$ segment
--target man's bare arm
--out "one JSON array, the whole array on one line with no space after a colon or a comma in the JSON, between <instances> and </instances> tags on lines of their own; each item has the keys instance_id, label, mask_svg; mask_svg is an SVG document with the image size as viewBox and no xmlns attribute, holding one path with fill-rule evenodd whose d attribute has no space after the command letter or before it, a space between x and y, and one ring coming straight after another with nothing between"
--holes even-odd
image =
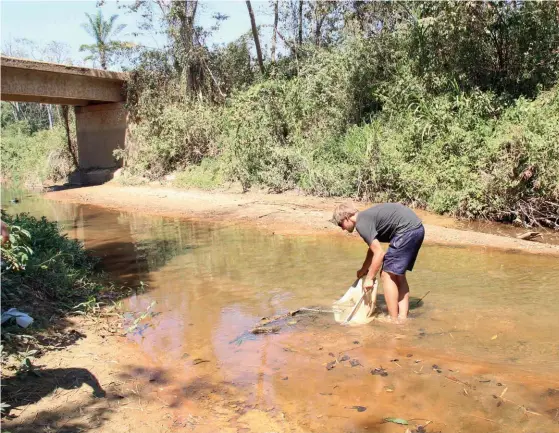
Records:
<instances>
[{"instance_id":1,"label":"man's bare arm","mask_svg":"<svg viewBox=\"0 0 559 433\"><path fill-rule=\"evenodd\" d=\"M357 278L361 278L367 274L372 262L373 257L373 253L370 248L367 251L366 257L361 268L357 272Z\"/></svg>"},{"instance_id":2,"label":"man's bare arm","mask_svg":"<svg viewBox=\"0 0 559 433\"><path fill-rule=\"evenodd\" d=\"M385 253L379 241L376 238L371 244L369 248L373 256L366 279L364 285L364 289L368 289L372 288L374 280L376 276L380 270L382 266Z\"/></svg>"}]
</instances>

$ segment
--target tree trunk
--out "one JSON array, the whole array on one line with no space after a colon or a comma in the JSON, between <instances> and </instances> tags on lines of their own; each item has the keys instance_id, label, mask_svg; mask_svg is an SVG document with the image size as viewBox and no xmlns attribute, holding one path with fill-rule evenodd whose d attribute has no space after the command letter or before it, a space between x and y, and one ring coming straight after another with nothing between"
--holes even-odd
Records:
<instances>
[{"instance_id":1,"label":"tree trunk","mask_svg":"<svg viewBox=\"0 0 559 433\"><path fill-rule=\"evenodd\" d=\"M18 102L10 102L10 104L12 107L15 121L19 121L18 110L19 112Z\"/></svg>"},{"instance_id":2,"label":"tree trunk","mask_svg":"<svg viewBox=\"0 0 559 433\"><path fill-rule=\"evenodd\" d=\"M52 129L53 127L53 122L52 109L52 105L48 104L45 105L48 117L49 123L49 129Z\"/></svg>"},{"instance_id":3,"label":"tree trunk","mask_svg":"<svg viewBox=\"0 0 559 433\"><path fill-rule=\"evenodd\" d=\"M322 11L318 8L321 6L320 5L317 1L315 4L315 44L318 47L320 47L321 39L321 34L322 26L328 12L326 11ZM322 17L321 15L320 17L321 13L322 12Z\"/></svg>"},{"instance_id":4,"label":"tree trunk","mask_svg":"<svg viewBox=\"0 0 559 433\"><path fill-rule=\"evenodd\" d=\"M272 62L274 62L275 64L276 58L276 52L277 34L277 30L279 18L278 7L278 1L280 0L275 0L274 3L274 23L272 39L271 50L271 54Z\"/></svg>"},{"instance_id":5,"label":"tree trunk","mask_svg":"<svg viewBox=\"0 0 559 433\"><path fill-rule=\"evenodd\" d=\"M179 18L181 19L180 26L180 36L183 49L183 58L186 77L187 82L187 86L190 91L194 90L196 78L194 68L190 54L194 45L194 26L198 0L190 0L184 1L184 10Z\"/></svg>"},{"instance_id":6,"label":"tree trunk","mask_svg":"<svg viewBox=\"0 0 559 433\"><path fill-rule=\"evenodd\" d=\"M79 168L78 160L72 141L71 134L69 122L69 105L63 105L59 107L61 111L61 116L63 120L63 124L66 132L67 140L67 149L70 154L77 171Z\"/></svg>"},{"instance_id":7,"label":"tree trunk","mask_svg":"<svg viewBox=\"0 0 559 433\"><path fill-rule=\"evenodd\" d=\"M192 1L184 1L184 19L181 25L181 35L183 39L183 44L186 52L190 51L194 43L193 37L194 35L194 24L197 8L198 0Z\"/></svg>"},{"instance_id":8,"label":"tree trunk","mask_svg":"<svg viewBox=\"0 0 559 433\"><path fill-rule=\"evenodd\" d=\"M302 45L303 35L303 0L299 0L298 28L298 45L300 46Z\"/></svg>"},{"instance_id":9,"label":"tree trunk","mask_svg":"<svg viewBox=\"0 0 559 433\"><path fill-rule=\"evenodd\" d=\"M365 25L364 20L365 20L362 8L363 8L364 1L354 1L354 5L355 15L361 32L364 33L365 29Z\"/></svg>"},{"instance_id":10,"label":"tree trunk","mask_svg":"<svg viewBox=\"0 0 559 433\"><path fill-rule=\"evenodd\" d=\"M106 51L104 47L99 47L100 64L102 69L105 70L107 69L106 58Z\"/></svg>"},{"instance_id":11,"label":"tree trunk","mask_svg":"<svg viewBox=\"0 0 559 433\"><path fill-rule=\"evenodd\" d=\"M246 0L247 8L249 13L254 41L257 54L258 61L261 72L263 76L265 73L261 49L259 40L258 31L256 26L254 14L251 5L250 0Z\"/></svg>"}]
</instances>

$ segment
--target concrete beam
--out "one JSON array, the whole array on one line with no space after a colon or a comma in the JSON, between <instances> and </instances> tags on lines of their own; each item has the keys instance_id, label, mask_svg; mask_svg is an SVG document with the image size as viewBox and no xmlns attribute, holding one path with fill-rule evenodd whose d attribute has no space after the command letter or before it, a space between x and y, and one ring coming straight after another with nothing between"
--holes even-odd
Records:
<instances>
[{"instance_id":1,"label":"concrete beam","mask_svg":"<svg viewBox=\"0 0 559 433\"><path fill-rule=\"evenodd\" d=\"M2 100L14 102L31 102L47 104L64 105L84 106L88 105L91 101L85 100L66 98L54 98L42 96L24 95L12 94L8 94L2 93L1 98Z\"/></svg>"},{"instance_id":2,"label":"concrete beam","mask_svg":"<svg viewBox=\"0 0 559 433\"><path fill-rule=\"evenodd\" d=\"M127 74L115 72L40 62L6 57L2 56L0 61L1 77L1 87L0 96L2 100L59 104L83 106L92 103L124 101L123 85L128 78Z\"/></svg>"}]
</instances>

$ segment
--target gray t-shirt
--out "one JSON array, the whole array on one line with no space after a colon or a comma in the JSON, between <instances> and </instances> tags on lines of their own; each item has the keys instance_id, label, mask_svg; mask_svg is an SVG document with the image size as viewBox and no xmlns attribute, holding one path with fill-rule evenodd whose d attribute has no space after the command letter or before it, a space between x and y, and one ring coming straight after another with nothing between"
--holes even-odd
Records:
<instances>
[{"instance_id":1,"label":"gray t-shirt","mask_svg":"<svg viewBox=\"0 0 559 433\"><path fill-rule=\"evenodd\" d=\"M357 214L356 229L365 242L370 245L375 238L380 242L384 242L388 243L395 236L421 227L422 223L415 213L410 208L398 203L387 203L374 206Z\"/></svg>"}]
</instances>

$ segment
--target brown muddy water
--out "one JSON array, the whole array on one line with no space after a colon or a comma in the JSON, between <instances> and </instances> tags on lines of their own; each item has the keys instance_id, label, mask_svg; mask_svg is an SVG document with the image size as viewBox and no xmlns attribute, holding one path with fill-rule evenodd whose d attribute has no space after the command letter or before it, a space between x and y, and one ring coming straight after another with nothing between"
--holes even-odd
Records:
<instances>
[{"instance_id":1,"label":"brown muddy water","mask_svg":"<svg viewBox=\"0 0 559 433\"><path fill-rule=\"evenodd\" d=\"M134 287L147 286L147 290L124 301L130 312L143 312L154 300L157 314L142 333L130 337L165 379L152 391L180 413L187 413L193 401L213 411L213 425L233 431L278 432L405 432L426 424L427 432L559 432L559 267L558 258L424 245L414 271L409 276L413 306L424 294L429 293L412 311L407 325L397 326L378 321L362 327L345 327L335 323L331 314L297 315L279 323L279 333L259 336L247 333L260 319L304 307L329 309L353 281L365 253L365 244L335 237L281 236L234 225L205 223L111 211L91 206L52 202L27 194L18 205L9 203L12 193L3 193L2 203L9 212L25 212L57 220L71 237L77 238L103 260L104 268L117 280ZM408 420L408 427L384 420L390 417Z\"/></svg>"}]
</instances>

